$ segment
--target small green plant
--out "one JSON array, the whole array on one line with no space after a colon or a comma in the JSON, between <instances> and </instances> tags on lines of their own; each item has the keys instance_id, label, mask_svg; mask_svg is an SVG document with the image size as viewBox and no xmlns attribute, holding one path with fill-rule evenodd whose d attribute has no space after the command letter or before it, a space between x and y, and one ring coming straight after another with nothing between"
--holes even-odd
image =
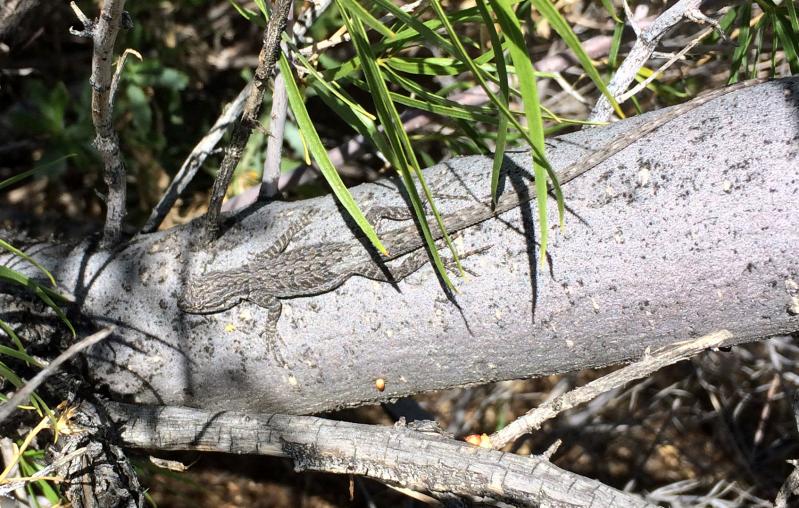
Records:
<instances>
[{"instance_id":1,"label":"small green plant","mask_svg":"<svg viewBox=\"0 0 799 508\"><path fill-rule=\"evenodd\" d=\"M58 316L75 338L75 329L59 305L67 299L58 292L56 282L52 274L33 258L4 239L0 239L0 248L8 252L13 256L35 267L49 281L49 286L38 282L18 271L6 266L0 266L0 282L20 287L33 295L47 305ZM43 452L35 450L27 450L28 446L41 430L49 428L56 432L59 427L59 420L41 396L33 392L30 398L30 406L23 409L33 410L41 420L39 425L31 431L25 439L18 444L17 462L23 476L29 477L44 467L42 462ZM0 344L0 356L19 362L29 368L42 368L41 364L27 352L17 333L10 324L0 319L0 328L9 340L9 345ZM59 495L47 477L33 482L26 483L24 487L35 504L37 495L43 495L53 504L59 503ZM0 182L0 190L31 176L45 171L64 162L65 156L52 161ZM24 382L11 365L0 359L0 380L4 385L7 380L16 389L23 387ZM0 478L0 482L7 481L7 476L14 463L7 465ZM0 400L6 402L7 398L0 393Z\"/></svg>"},{"instance_id":2,"label":"small green plant","mask_svg":"<svg viewBox=\"0 0 799 508\"><path fill-rule=\"evenodd\" d=\"M769 62L770 74L776 76L777 66L783 62L778 61L778 55L788 66L793 74L799 73L799 20L796 2L791 0L779 2L768 0L757 0L753 2L745 2L731 9L722 19L720 23L723 29L729 33L737 33L737 45L732 57L729 83L733 83L742 80L756 77L762 62ZM755 4L760 7L760 11L752 8Z\"/></svg>"}]
</instances>

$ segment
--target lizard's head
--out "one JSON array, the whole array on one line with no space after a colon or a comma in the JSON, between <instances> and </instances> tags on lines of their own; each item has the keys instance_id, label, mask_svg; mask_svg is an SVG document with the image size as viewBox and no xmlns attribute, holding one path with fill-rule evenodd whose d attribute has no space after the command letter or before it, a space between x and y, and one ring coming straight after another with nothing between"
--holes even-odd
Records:
<instances>
[{"instance_id":1,"label":"lizard's head","mask_svg":"<svg viewBox=\"0 0 799 508\"><path fill-rule=\"evenodd\" d=\"M178 307L184 312L194 314L209 314L227 310L240 303L247 294L247 288L242 285L240 280L238 284L233 281L211 279L206 276L186 282L183 293L178 300Z\"/></svg>"}]
</instances>

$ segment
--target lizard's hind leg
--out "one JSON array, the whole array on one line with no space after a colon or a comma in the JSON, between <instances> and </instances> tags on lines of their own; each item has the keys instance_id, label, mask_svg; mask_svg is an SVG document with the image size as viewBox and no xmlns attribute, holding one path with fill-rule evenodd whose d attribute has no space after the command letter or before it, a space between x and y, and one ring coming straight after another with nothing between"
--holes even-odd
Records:
<instances>
[{"instance_id":1,"label":"lizard's hind leg","mask_svg":"<svg viewBox=\"0 0 799 508\"><path fill-rule=\"evenodd\" d=\"M251 294L249 300L265 310L267 315L266 324L259 334L260 338L263 340L267 351L274 359L279 364L283 367L287 367L287 363L281 353L281 349L286 347L285 343L279 335L277 329L277 325L282 312L282 303L278 298L268 294L260 294L256 291L255 294Z\"/></svg>"},{"instance_id":2,"label":"lizard's hind leg","mask_svg":"<svg viewBox=\"0 0 799 508\"><path fill-rule=\"evenodd\" d=\"M256 255L256 259L270 259L282 253L287 247L293 238L309 224L314 216L313 212L309 211L304 213L301 217L290 225L266 250L261 253Z\"/></svg>"},{"instance_id":3,"label":"lizard's hind leg","mask_svg":"<svg viewBox=\"0 0 799 508\"><path fill-rule=\"evenodd\" d=\"M357 275L382 282L398 282L417 271L429 261L429 256L427 252L424 248L420 248L406 255L406 256L398 266L390 266L386 264L387 270L383 268L373 261L370 262L358 270ZM484 252L490 249L490 245L471 250L459 255L459 259L464 259L470 256ZM450 269L456 269L457 265L453 259L449 258L442 259L444 266ZM473 272L465 268L463 270L475 276L477 275Z\"/></svg>"}]
</instances>

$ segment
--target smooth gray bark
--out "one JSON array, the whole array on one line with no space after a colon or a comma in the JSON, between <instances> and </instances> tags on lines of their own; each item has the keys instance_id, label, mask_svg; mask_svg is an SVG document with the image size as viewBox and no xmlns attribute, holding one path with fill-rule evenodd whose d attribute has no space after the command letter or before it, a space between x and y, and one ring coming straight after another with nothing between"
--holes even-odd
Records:
<instances>
[{"instance_id":1,"label":"smooth gray bark","mask_svg":"<svg viewBox=\"0 0 799 508\"><path fill-rule=\"evenodd\" d=\"M428 390L555 373L628 361L639 357L644 350L727 328L738 342L799 331L794 288L799 280L799 179L797 175L799 79L769 83L720 98L674 121L564 187L567 205L566 230L558 233L554 199L549 204L552 243L548 268L538 262L536 204L526 205L467 230L459 241L462 251L490 245L492 249L463 261L478 276L458 281L457 305L447 298L429 264L396 286L353 277L337 290L320 295L285 300L278 327L288 368L281 367L258 339L267 312L246 302L226 312L201 316L182 314L175 305L186 275L241 265L263 250L300 215L315 209L314 221L288 247L351 238L352 233L332 198L254 206L226 224L217 252L204 251L193 242L201 231L197 223L137 238L116 254L90 253L88 240L63 257L63 245L38 251L62 284L73 290L81 305L80 312L100 326L117 325L117 334L89 354L90 375L116 395L146 403L301 414L389 399ZM445 211L453 211L487 197L491 158L466 156L427 169L426 176ZM648 119L644 117L555 139L548 150L554 167L562 167ZM362 207L405 204L393 181L355 187L353 194ZM527 180L529 156L510 153L503 190L512 193ZM377 377L387 381L384 393L374 388Z\"/></svg>"}]
</instances>

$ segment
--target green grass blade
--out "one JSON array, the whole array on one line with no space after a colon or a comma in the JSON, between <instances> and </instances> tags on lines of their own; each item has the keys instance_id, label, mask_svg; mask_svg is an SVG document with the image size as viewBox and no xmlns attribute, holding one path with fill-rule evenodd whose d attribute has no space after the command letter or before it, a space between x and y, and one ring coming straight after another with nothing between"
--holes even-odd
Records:
<instances>
[{"instance_id":1,"label":"green grass blade","mask_svg":"<svg viewBox=\"0 0 799 508\"><path fill-rule=\"evenodd\" d=\"M314 79L313 85L315 90L319 90L320 87L326 90L335 97L347 107L353 109L354 113L373 121L375 120L375 116L368 112L359 104L350 97L334 82L328 81L320 72L316 70L304 56L300 52L295 52L293 56L299 60L302 65L304 70L310 74Z\"/></svg>"},{"instance_id":2,"label":"green grass blade","mask_svg":"<svg viewBox=\"0 0 799 508\"><path fill-rule=\"evenodd\" d=\"M385 254L386 250L380 241L373 227L367 220L341 179L329 158L326 150L305 107L304 101L285 55L281 54L279 62L281 73L283 74L290 106L302 134L305 139L311 155L337 198L366 236L379 252Z\"/></svg>"},{"instance_id":3,"label":"green grass blade","mask_svg":"<svg viewBox=\"0 0 799 508\"><path fill-rule=\"evenodd\" d=\"M13 384L16 388L20 388L24 384L21 378L18 377L15 372L11 369L4 363L0 360L0 378L6 379Z\"/></svg>"},{"instance_id":4,"label":"green grass blade","mask_svg":"<svg viewBox=\"0 0 799 508\"><path fill-rule=\"evenodd\" d=\"M345 102L340 101L337 96L330 94L328 90L322 87L317 88L314 82L313 86L318 96L339 118L345 122L357 132L370 141L383 156L390 149L388 142L382 132L379 131L374 121L360 114L347 106Z\"/></svg>"},{"instance_id":5,"label":"green grass blade","mask_svg":"<svg viewBox=\"0 0 799 508\"><path fill-rule=\"evenodd\" d=\"M452 58L440 57L409 57L393 56L382 60L381 63L386 65L397 71L411 74L415 74L431 76L457 75L468 69L465 65Z\"/></svg>"},{"instance_id":6,"label":"green grass blade","mask_svg":"<svg viewBox=\"0 0 799 508\"><path fill-rule=\"evenodd\" d=\"M797 16L797 10L796 3L792 1L787 1L789 2L785 2L790 22L792 34L795 39L799 39L799 16Z\"/></svg>"},{"instance_id":7,"label":"green grass blade","mask_svg":"<svg viewBox=\"0 0 799 508\"><path fill-rule=\"evenodd\" d=\"M495 58L494 59L497 70L497 76L500 87L500 98L504 105L508 107L509 97L509 87L508 76L503 51L503 46L499 36L494 26L494 21L484 0L477 0L477 5L486 28L488 32ZM504 116L500 115L498 121L497 136L492 167L490 190L493 204L496 205L498 195L499 179L507 141L508 121Z\"/></svg>"},{"instance_id":8,"label":"green grass blade","mask_svg":"<svg viewBox=\"0 0 799 508\"><path fill-rule=\"evenodd\" d=\"M69 154L40 165L14 176L8 178L0 182L0 190L1 190L22 180L38 173L69 158L77 156L74 154Z\"/></svg>"},{"instance_id":9,"label":"green grass blade","mask_svg":"<svg viewBox=\"0 0 799 508\"><path fill-rule=\"evenodd\" d=\"M17 347L18 352L25 354L27 353L19 338L10 325L1 319L0 320L0 328L8 335L11 340Z\"/></svg>"},{"instance_id":10,"label":"green grass blade","mask_svg":"<svg viewBox=\"0 0 799 508\"><path fill-rule=\"evenodd\" d=\"M17 349L14 349L7 346L0 345L0 354L4 354L18 359L23 361L30 365L41 367L41 364L27 353L19 338L11 327L4 321L0 319L0 328L8 335L12 342L16 345Z\"/></svg>"},{"instance_id":11,"label":"green grass blade","mask_svg":"<svg viewBox=\"0 0 799 508\"><path fill-rule=\"evenodd\" d=\"M396 33L391 30L376 18L358 2L354 0L342 0L342 2L346 7L350 13L356 16L366 25L370 27L388 39L392 39L396 37Z\"/></svg>"},{"instance_id":12,"label":"green grass blade","mask_svg":"<svg viewBox=\"0 0 799 508\"><path fill-rule=\"evenodd\" d=\"M495 123L496 111L486 107L460 104L449 99L428 91L415 81L406 78L395 72L390 68L385 66L381 66L382 71L392 83L404 89L415 97L413 100L427 104L441 106L447 110L446 115L469 120L491 123ZM396 102L405 103L401 101L412 98L392 93L392 97ZM395 95L403 98L395 98ZM419 107L415 105L411 107Z\"/></svg>"},{"instance_id":13,"label":"green grass blade","mask_svg":"<svg viewBox=\"0 0 799 508\"><path fill-rule=\"evenodd\" d=\"M229 4L231 4L238 13L247 20L249 21L252 17L258 14L246 8L240 6L236 0L228 0Z\"/></svg>"},{"instance_id":14,"label":"green grass blade","mask_svg":"<svg viewBox=\"0 0 799 508\"><path fill-rule=\"evenodd\" d=\"M531 0L534 6L544 18L546 18L553 28L572 51L577 58L586 73L603 94L609 101L620 118L624 118L624 115L619 105L605 84L590 58L585 52L581 45L580 41L574 33L570 26L550 0Z\"/></svg>"},{"instance_id":15,"label":"green grass blade","mask_svg":"<svg viewBox=\"0 0 799 508\"><path fill-rule=\"evenodd\" d=\"M26 288L32 292L47 305L48 305L69 329L73 336L76 336L76 331L60 307L53 301L52 296L59 294L43 287L31 279L19 273L4 266L0 266L0 279L9 282L17 284Z\"/></svg>"},{"instance_id":16,"label":"green grass blade","mask_svg":"<svg viewBox=\"0 0 799 508\"><path fill-rule=\"evenodd\" d=\"M352 38L353 43L363 65L363 72L373 97L378 115L393 152L389 158L401 175L435 267L447 287L455 288L447 274L425 214L424 207L411 174L417 177L444 238L458 264L457 254L446 231L441 217L436 208L431 192L427 186L406 133L391 99L383 76L372 53L364 28L357 17L350 17L339 1L339 8Z\"/></svg>"},{"instance_id":17,"label":"green grass blade","mask_svg":"<svg viewBox=\"0 0 799 508\"><path fill-rule=\"evenodd\" d=\"M264 18L268 20L268 11L265 4L264 0L254 0L254 2L264 17Z\"/></svg>"},{"instance_id":18,"label":"green grass blade","mask_svg":"<svg viewBox=\"0 0 799 508\"><path fill-rule=\"evenodd\" d=\"M620 21L615 24L610 48L608 58L608 65L610 69L614 70L618 68L618 55L620 50L624 28L624 23Z\"/></svg>"},{"instance_id":19,"label":"green grass blade","mask_svg":"<svg viewBox=\"0 0 799 508\"><path fill-rule=\"evenodd\" d=\"M36 362L36 360L25 352L21 352L16 349L6 346L0 345L0 354L12 357L27 363L38 367L42 367L40 363Z\"/></svg>"},{"instance_id":20,"label":"green grass blade","mask_svg":"<svg viewBox=\"0 0 799 508\"><path fill-rule=\"evenodd\" d=\"M491 1L505 37L510 41L509 52L517 72L517 76L523 99L523 103L528 124L528 128L534 144L540 152L544 152L544 141L543 122L535 77L533 73L533 67L518 20L513 13L510 0ZM533 160L533 169L535 177L536 191L539 219L541 262L545 262L548 243L547 210L547 196L546 171L544 166Z\"/></svg>"},{"instance_id":21,"label":"green grass blade","mask_svg":"<svg viewBox=\"0 0 799 508\"><path fill-rule=\"evenodd\" d=\"M415 16L408 14L390 0L372 0L373 3L384 9L393 15L401 22L418 33L421 38L428 42L445 49L451 51L452 47L451 43L438 34Z\"/></svg>"},{"instance_id":22,"label":"green grass blade","mask_svg":"<svg viewBox=\"0 0 799 508\"><path fill-rule=\"evenodd\" d=\"M602 5L608 12L611 17L617 24L622 22L617 13L615 6L613 4L612 0L601 0Z\"/></svg>"},{"instance_id":23,"label":"green grass blade","mask_svg":"<svg viewBox=\"0 0 799 508\"><path fill-rule=\"evenodd\" d=\"M796 38L797 34L792 29L789 22L776 13L771 16L773 21L774 30L781 43L786 58L792 73L799 73L799 57L797 54L799 42Z\"/></svg>"},{"instance_id":24,"label":"green grass blade","mask_svg":"<svg viewBox=\"0 0 799 508\"><path fill-rule=\"evenodd\" d=\"M477 122L496 123L496 117L484 112L474 111L473 109L465 107L453 102L454 106L448 105L443 105L427 100L417 99L393 92L389 92L390 99L394 102L449 118L465 120L473 122Z\"/></svg>"},{"instance_id":25,"label":"green grass blade","mask_svg":"<svg viewBox=\"0 0 799 508\"><path fill-rule=\"evenodd\" d=\"M456 55L469 65L475 77L489 99L506 117L511 125L524 137L531 149L534 163L544 167L549 178L554 182L558 177L547 161L543 150L536 144L528 131L518 121L490 88L476 65L467 55L446 15L438 0L432 0L432 4L437 15L446 29L452 40L456 51ZM552 184L558 204L559 211L564 209L563 198L559 185ZM490 0L491 5L502 26L503 18L496 0ZM547 186L546 179L536 178L536 188L542 187L545 195ZM543 237L546 233L546 223L539 225ZM506 20L505 25L512 27L514 23ZM518 23L511 9L510 16ZM561 211L561 221L563 216Z\"/></svg>"},{"instance_id":26,"label":"green grass blade","mask_svg":"<svg viewBox=\"0 0 799 508\"><path fill-rule=\"evenodd\" d=\"M736 83L739 79L739 70L747 67L747 57L752 39L749 24L751 17L751 3L745 2L738 7L738 19L739 29L738 44L733 53L730 74L729 84Z\"/></svg>"},{"instance_id":27,"label":"green grass blade","mask_svg":"<svg viewBox=\"0 0 799 508\"><path fill-rule=\"evenodd\" d=\"M0 239L0 247L25 260L29 262L43 273L50 281L53 287L56 287L56 283L54 278L50 272L26 253L18 249L9 243L4 240Z\"/></svg>"}]
</instances>

